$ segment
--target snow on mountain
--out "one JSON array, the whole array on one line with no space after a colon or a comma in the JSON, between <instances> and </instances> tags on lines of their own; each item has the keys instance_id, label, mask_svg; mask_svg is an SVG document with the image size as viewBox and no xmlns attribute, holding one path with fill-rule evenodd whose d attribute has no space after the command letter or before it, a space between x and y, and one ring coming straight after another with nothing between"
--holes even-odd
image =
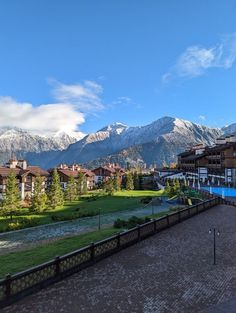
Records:
<instances>
[{"instance_id":1,"label":"snow on mountain","mask_svg":"<svg viewBox=\"0 0 236 313\"><path fill-rule=\"evenodd\" d=\"M5 128L0 128L0 164L6 162L10 158L14 156L19 158L23 158L27 152L32 152L39 153L45 151L56 151L65 149L71 144L77 141L77 139L70 136L64 133L58 134L54 136L50 137L45 137L37 135L31 134L31 133L21 129L15 128L3 127Z\"/></svg>"},{"instance_id":2,"label":"snow on mountain","mask_svg":"<svg viewBox=\"0 0 236 313\"><path fill-rule=\"evenodd\" d=\"M222 128L222 132L223 131L225 135L234 134L236 135L236 123L229 125Z\"/></svg>"},{"instance_id":3,"label":"snow on mountain","mask_svg":"<svg viewBox=\"0 0 236 313\"><path fill-rule=\"evenodd\" d=\"M212 128L205 126L196 124L182 119L170 117L163 117L147 125L143 126L130 127L121 123L114 123L102 128L96 132L86 135L77 132L74 138L65 133L59 133L51 137L45 137L34 135L19 129L0 128L0 161L7 159L14 154L19 157L26 157L31 164L38 164L45 168L52 167L64 162L69 163L76 162L96 165L111 162L118 162L124 165L128 162L132 164L139 164L144 163L151 164L155 163L160 165L164 162L175 162L177 154L183 151L191 145L197 143L204 143L208 145L214 144L216 138L225 134L236 133L236 123L223 128Z\"/></svg>"},{"instance_id":4,"label":"snow on mountain","mask_svg":"<svg viewBox=\"0 0 236 313\"><path fill-rule=\"evenodd\" d=\"M147 163L154 162L168 162L176 160L176 155L180 152L186 149L188 145L202 142L206 144L213 144L216 138L224 134L221 130L195 124L181 119L169 117L163 117L146 126L129 127L121 123L115 123L107 126L94 133L85 136L82 140L70 145L67 149L56 155L56 158L51 160L47 165L54 166L60 162L72 163L70 162L86 163L98 159L105 158L119 154L119 160L121 156L129 158L129 153L134 154L133 151L139 151L137 158ZM135 147L139 147L137 150Z\"/></svg>"}]
</instances>

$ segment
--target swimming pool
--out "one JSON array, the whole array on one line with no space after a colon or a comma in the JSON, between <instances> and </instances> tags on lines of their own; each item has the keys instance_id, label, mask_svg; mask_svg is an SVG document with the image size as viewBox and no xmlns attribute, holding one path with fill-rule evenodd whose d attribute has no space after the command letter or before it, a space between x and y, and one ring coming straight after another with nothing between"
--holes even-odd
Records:
<instances>
[{"instance_id":1,"label":"swimming pool","mask_svg":"<svg viewBox=\"0 0 236 313\"><path fill-rule=\"evenodd\" d=\"M203 187L200 189L206 190L210 192L210 188L212 192L212 193L217 194L221 196L224 194L224 196L229 197L236 197L236 189L232 188L224 187Z\"/></svg>"}]
</instances>

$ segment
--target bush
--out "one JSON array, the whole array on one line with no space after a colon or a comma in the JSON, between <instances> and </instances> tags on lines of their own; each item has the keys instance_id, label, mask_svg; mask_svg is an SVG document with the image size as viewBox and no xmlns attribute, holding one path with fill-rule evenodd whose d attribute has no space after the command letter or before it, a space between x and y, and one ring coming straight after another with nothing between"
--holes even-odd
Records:
<instances>
[{"instance_id":1,"label":"bush","mask_svg":"<svg viewBox=\"0 0 236 313\"><path fill-rule=\"evenodd\" d=\"M151 219L147 217L143 218L139 218L135 216L130 217L127 221L125 220L117 219L114 223L114 227L117 228L124 228L128 229L136 227L138 225L140 225L149 222Z\"/></svg>"},{"instance_id":2,"label":"bush","mask_svg":"<svg viewBox=\"0 0 236 313\"><path fill-rule=\"evenodd\" d=\"M6 230L6 231L10 231L15 230L22 229L30 227L33 227L39 225L39 221L36 219L29 217L24 217L24 218L17 220L13 222L8 223Z\"/></svg>"},{"instance_id":3,"label":"bush","mask_svg":"<svg viewBox=\"0 0 236 313\"><path fill-rule=\"evenodd\" d=\"M148 197L141 198L140 202L144 204L147 204L152 201L152 197L150 196L146 196Z\"/></svg>"},{"instance_id":4,"label":"bush","mask_svg":"<svg viewBox=\"0 0 236 313\"><path fill-rule=\"evenodd\" d=\"M53 215L51 217L52 220L56 222L61 221L67 221L81 218L86 217L91 217L97 215L98 215L98 211L92 211L88 212L80 212L68 215L63 214Z\"/></svg>"}]
</instances>

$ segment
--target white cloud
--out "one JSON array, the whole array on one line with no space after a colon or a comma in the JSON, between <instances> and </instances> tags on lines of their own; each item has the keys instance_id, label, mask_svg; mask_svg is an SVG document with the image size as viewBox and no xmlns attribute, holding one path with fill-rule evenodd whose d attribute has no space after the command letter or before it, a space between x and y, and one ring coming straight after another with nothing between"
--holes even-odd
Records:
<instances>
[{"instance_id":1,"label":"white cloud","mask_svg":"<svg viewBox=\"0 0 236 313\"><path fill-rule=\"evenodd\" d=\"M17 127L41 135L52 135L61 132L65 132L72 135L77 131L79 126L85 122L86 115L101 109L104 107L101 100L100 95L102 92L102 87L96 83L91 81L86 81L82 84L67 85L56 81L54 81L52 91L55 99L55 103L43 104L34 106L30 103L22 102L18 102L11 97L0 96L0 127Z\"/></svg>"},{"instance_id":2,"label":"white cloud","mask_svg":"<svg viewBox=\"0 0 236 313\"><path fill-rule=\"evenodd\" d=\"M205 47L197 45L188 47L178 58L176 64L169 71L162 75L162 82L166 83L172 78L177 77L181 77L190 78L199 76L205 74L208 69L215 68L219 68L228 69L232 67L236 59L236 33L222 36L220 40L216 45L209 47Z\"/></svg>"},{"instance_id":3,"label":"white cloud","mask_svg":"<svg viewBox=\"0 0 236 313\"><path fill-rule=\"evenodd\" d=\"M133 102L131 98L126 96L122 96L120 97L119 97L115 100L112 102L112 104L117 105L125 105L132 104Z\"/></svg>"},{"instance_id":4,"label":"white cloud","mask_svg":"<svg viewBox=\"0 0 236 313\"><path fill-rule=\"evenodd\" d=\"M51 83L53 87L52 93L55 99L61 102L66 103L72 103L76 105L77 109L87 113L89 112L93 112L97 110L103 109L104 107L101 100L100 95L103 91L102 86L92 81L86 81L82 84L76 84L68 85L61 83L57 81L52 81Z\"/></svg>"},{"instance_id":5,"label":"white cloud","mask_svg":"<svg viewBox=\"0 0 236 313\"><path fill-rule=\"evenodd\" d=\"M206 120L206 116L202 115L200 115L199 118L200 120L205 121Z\"/></svg>"},{"instance_id":6,"label":"white cloud","mask_svg":"<svg viewBox=\"0 0 236 313\"><path fill-rule=\"evenodd\" d=\"M196 46L192 46L194 47L190 47L180 56L176 65L176 70L179 76L193 76L191 77L202 75L205 71L207 69L213 66L216 58L216 50L212 48L208 49L203 48Z\"/></svg>"}]
</instances>

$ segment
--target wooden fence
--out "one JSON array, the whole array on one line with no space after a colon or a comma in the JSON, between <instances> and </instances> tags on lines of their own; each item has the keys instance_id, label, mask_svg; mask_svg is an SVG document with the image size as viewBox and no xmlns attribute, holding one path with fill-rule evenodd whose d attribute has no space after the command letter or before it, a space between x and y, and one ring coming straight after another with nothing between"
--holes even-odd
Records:
<instances>
[{"instance_id":1,"label":"wooden fence","mask_svg":"<svg viewBox=\"0 0 236 313\"><path fill-rule=\"evenodd\" d=\"M91 265L100 260L140 241L165 229L191 217L216 205L223 203L223 199L219 197L214 198L181 210L168 214L165 216L151 221L124 232L85 247L68 254L56 258L50 261L22 272L16 274L12 276L8 274L4 279L0 281L0 308L10 304L22 298L56 282Z\"/></svg>"}]
</instances>

